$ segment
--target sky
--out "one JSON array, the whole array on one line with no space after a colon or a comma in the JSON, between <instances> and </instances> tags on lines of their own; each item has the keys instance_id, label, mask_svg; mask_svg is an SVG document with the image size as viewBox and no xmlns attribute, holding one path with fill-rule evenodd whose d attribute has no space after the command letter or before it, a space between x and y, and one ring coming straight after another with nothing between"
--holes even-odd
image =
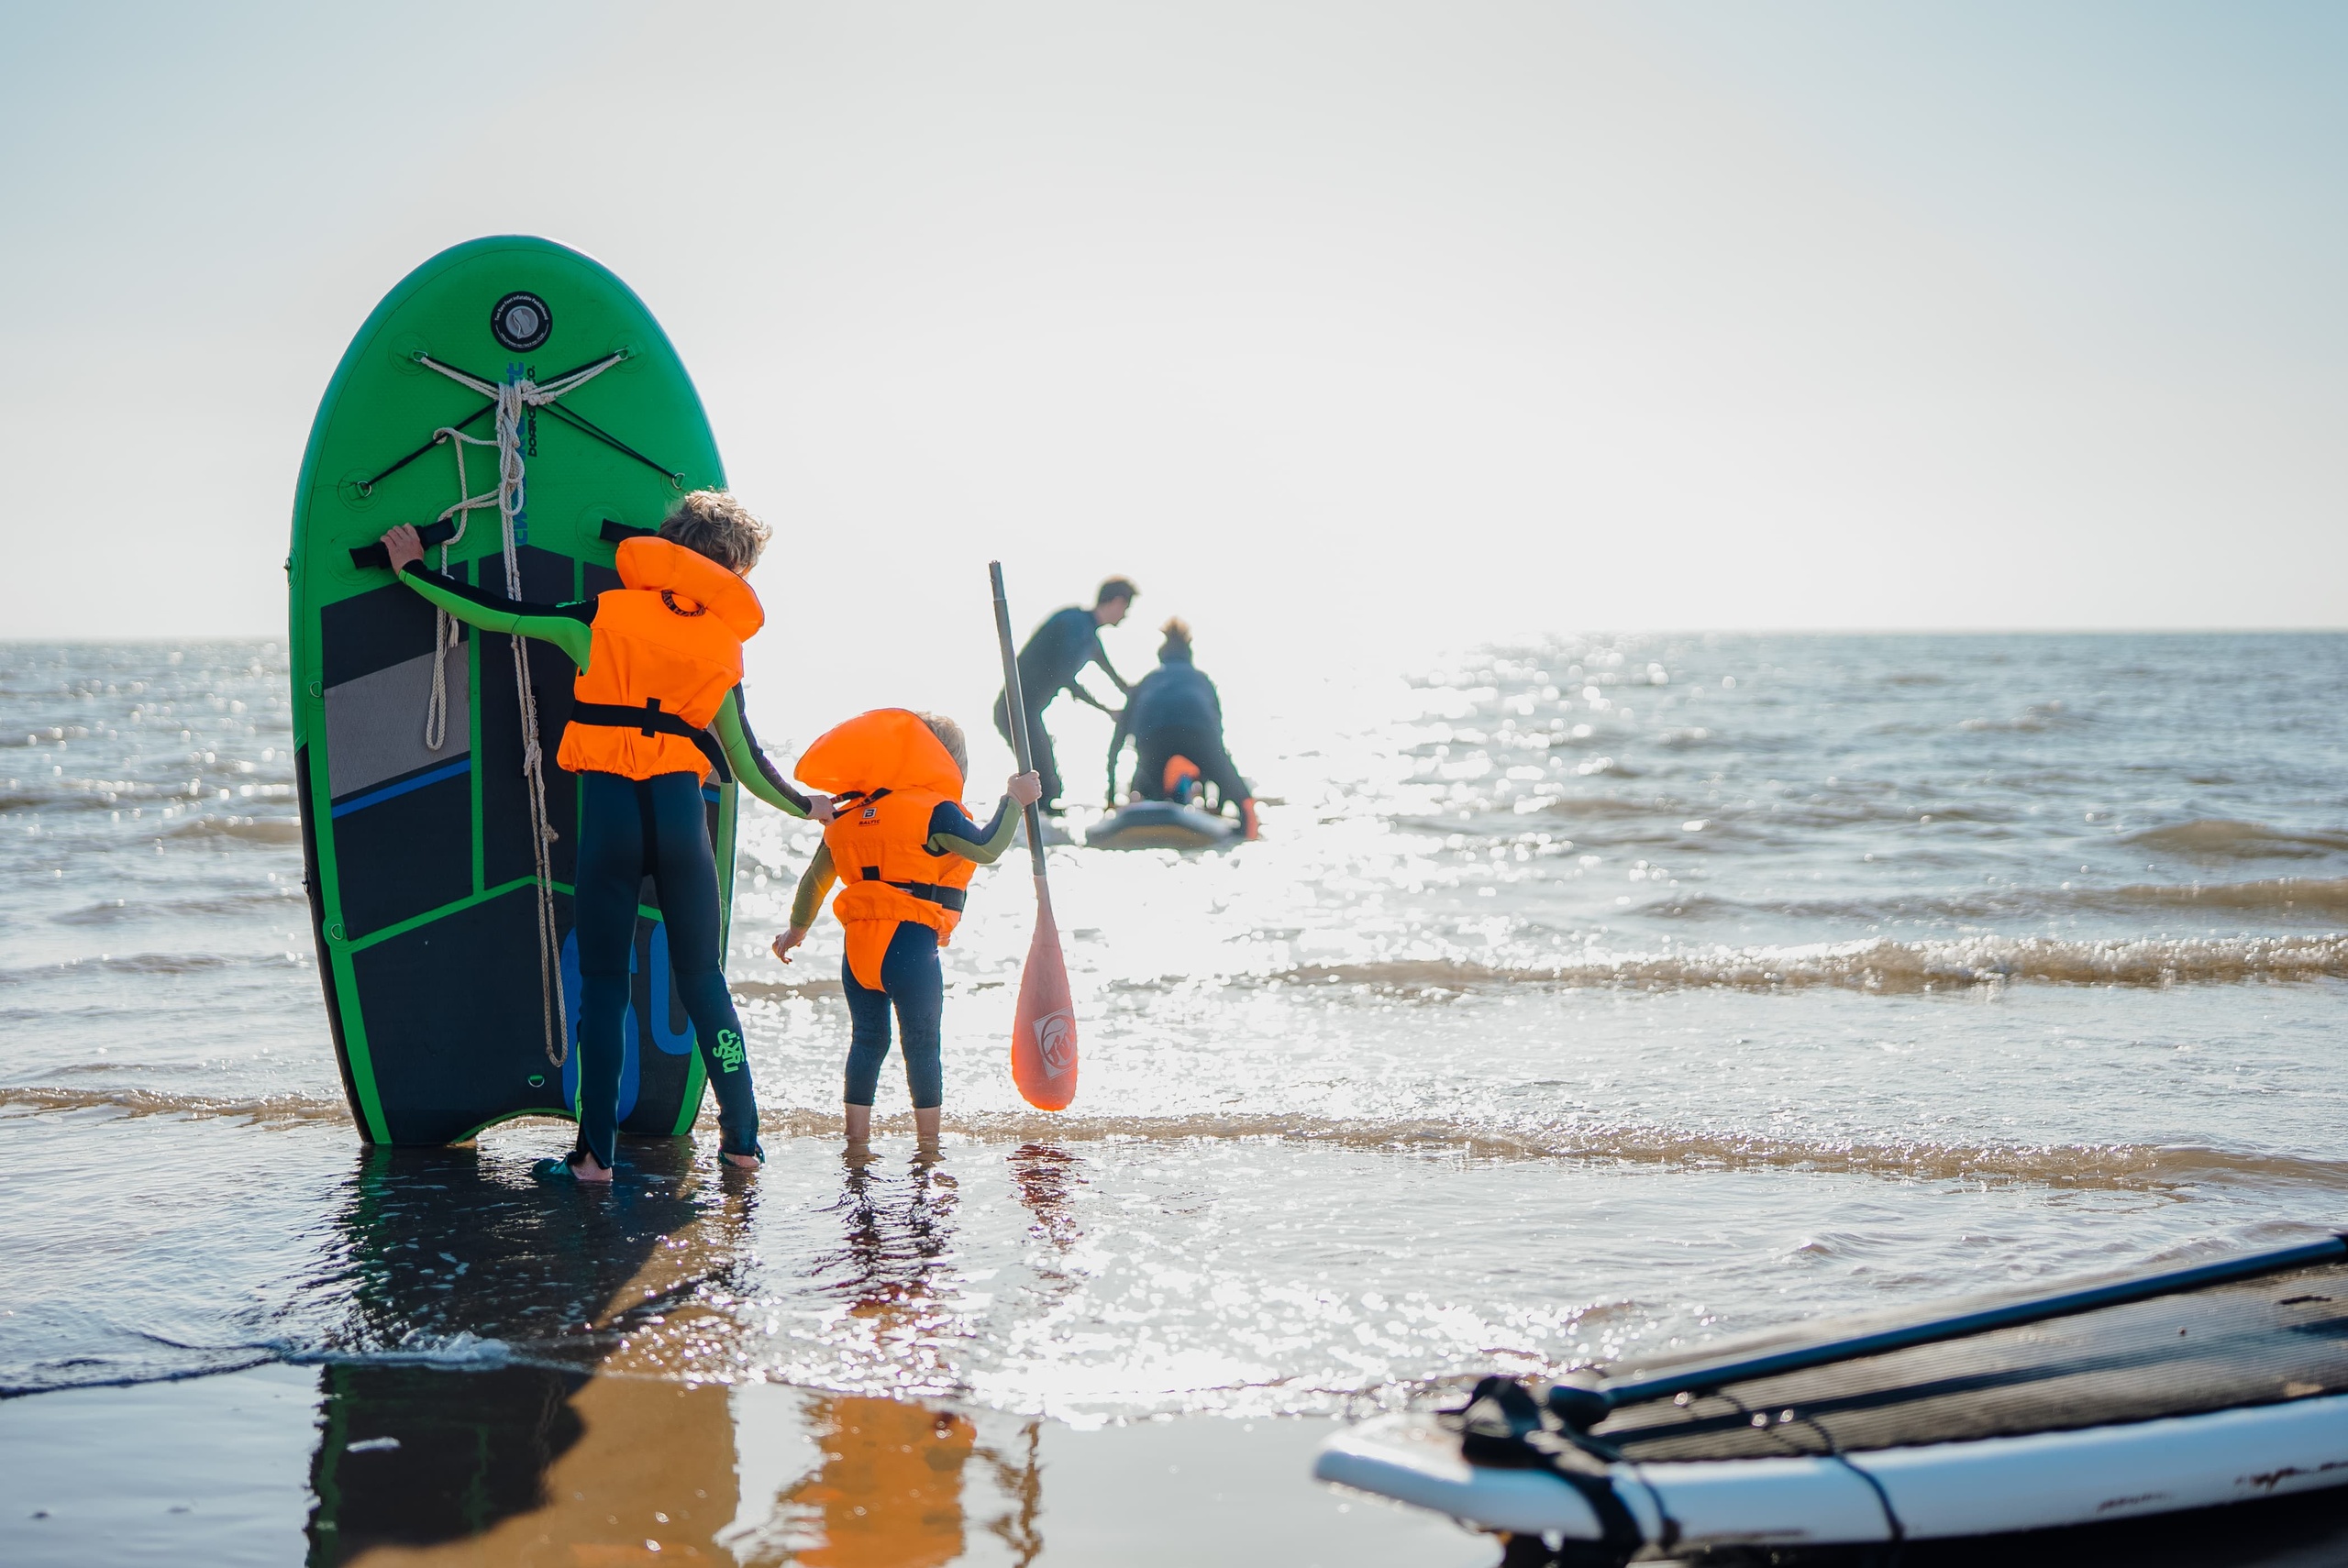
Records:
<instances>
[{"instance_id":1,"label":"sky","mask_svg":"<svg viewBox=\"0 0 2348 1568\"><path fill-rule=\"evenodd\" d=\"M2348 621L2348 8L2331 4L1961 3L1225 4L757 5L40 6L0 0L1 458L10 479L0 637L264 635L283 624L282 558L300 452L331 369L376 300L426 255L482 233L539 232L597 255L661 317L703 393L734 487L781 535L755 581L776 611L751 668L847 701L971 700L990 660L983 563L1001 557L1023 622L1126 572L1145 594L1115 652L1145 665L1165 613L1194 622L1203 664L1229 672L1339 671L1497 637L1611 628L2337 627ZM902 541L902 628L876 633L824 587L825 558L846 535ZM881 651L833 676L834 651L860 636Z\"/></svg>"}]
</instances>

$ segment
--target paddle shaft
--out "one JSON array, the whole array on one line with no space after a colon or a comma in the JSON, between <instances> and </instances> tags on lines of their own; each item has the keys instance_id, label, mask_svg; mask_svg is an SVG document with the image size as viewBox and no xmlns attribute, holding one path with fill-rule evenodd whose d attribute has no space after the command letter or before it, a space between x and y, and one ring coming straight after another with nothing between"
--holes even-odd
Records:
<instances>
[{"instance_id":1,"label":"paddle shaft","mask_svg":"<svg viewBox=\"0 0 2348 1568\"><path fill-rule=\"evenodd\" d=\"M1026 726L1026 714L1000 561L990 562L994 613L1003 668L1006 713L1018 768L1023 773L1032 771L1032 748ZM1038 802L1024 807L1034 874L1040 883L1047 874Z\"/></svg>"},{"instance_id":2,"label":"paddle shaft","mask_svg":"<svg viewBox=\"0 0 2348 1568\"><path fill-rule=\"evenodd\" d=\"M1871 1354L1944 1342L1991 1330L2035 1322L2151 1298L2174 1292L2325 1263L2337 1263L2348 1256L2348 1242L2335 1238L2319 1242L2090 1287L2071 1290L1927 1322L1784 1352L1710 1364L1652 1375L1600 1384L1597 1391L1611 1408L1821 1366Z\"/></svg>"}]
</instances>

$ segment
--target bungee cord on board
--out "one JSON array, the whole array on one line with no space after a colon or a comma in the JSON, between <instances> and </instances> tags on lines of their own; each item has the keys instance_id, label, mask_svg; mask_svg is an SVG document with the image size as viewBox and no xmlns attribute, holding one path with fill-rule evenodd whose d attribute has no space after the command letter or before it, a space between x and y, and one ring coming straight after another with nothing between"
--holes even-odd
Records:
<instances>
[{"instance_id":1,"label":"bungee cord on board","mask_svg":"<svg viewBox=\"0 0 2348 1568\"><path fill-rule=\"evenodd\" d=\"M493 509L499 513L507 597L522 597L515 522L525 512L526 475L522 433L526 418L628 358L625 349L542 384L523 377L493 384L418 352L415 362L494 400L493 436L473 436L456 425L436 429L432 442L449 441L456 459L460 499L439 514L438 521L455 520L455 532L441 545L440 570L448 570L450 547L463 538L471 511ZM522 741L521 770L526 781L537 905L537 941L545 1053L558 1069L567 1062L569 1043L559 984L560 949L548 847L555 836L548 821L536 694L529 681L524 637L511 637ZM426 747L437 753L445 745L447 720L446 658L459 642L457 621L436 608L431 679L425 734ZM493 488L477 495L471 492L465 460L466 446L491 447L496 453L497 479Z\"/></svg>"}]
</instances>

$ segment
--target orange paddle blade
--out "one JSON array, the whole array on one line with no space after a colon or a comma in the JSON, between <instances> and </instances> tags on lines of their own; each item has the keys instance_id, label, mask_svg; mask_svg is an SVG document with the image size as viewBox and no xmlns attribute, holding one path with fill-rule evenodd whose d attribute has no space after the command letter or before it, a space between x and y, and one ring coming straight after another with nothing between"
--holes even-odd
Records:
<instances>
[{"instance_id":1,"label":"orange paddle blade","mask_svg":"<svg viewBox=\"0 0 2348 1568\"><path fill-rule=\"evenodd\" d=\"M1045 878L1037 876L1037 921L1021 983L1012 1043L1012 1068L1015 1084L1027 1102L1040 1110L1064 1110L1073 1099L1077 1087L1078 1032L1060 942Z\"/></svg>"}]
</instances>

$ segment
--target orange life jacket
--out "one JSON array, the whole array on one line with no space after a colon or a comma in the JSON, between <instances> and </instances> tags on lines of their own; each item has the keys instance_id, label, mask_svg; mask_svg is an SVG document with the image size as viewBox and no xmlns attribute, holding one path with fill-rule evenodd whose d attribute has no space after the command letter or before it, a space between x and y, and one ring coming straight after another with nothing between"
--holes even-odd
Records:
<instances>
[{"instance_id":1,"label":"orange life jacket","mask_svg":"<svg viewBox=\"0 0 2348 1568\"><path fill-rule=\"evenodd\" d=\"M602 771L638 779L678 771L727 777L722 752L707 730L725 697L742 679L742 643L763 625L763 610L748 584L728 568L664 538L638 536L619 544L615 561L624 587L598 595L587 668L574 682L575 711L559 748L558 765L570 772Z\"/></svg>"},{"instance_id":2,"label":"orange life jacket","mask_svg":"<svg viewBox=\"0 0 2348 1568\"><path fill-rule=\"evenodd\" d=\"M844 888L832 905L846 931L847 962L856 979L869 989L880 989L881 961L899 923L911 920L936 930L940 947L947 944L959 919L976 863L949 852L933 852L927 847L932 812L939 802L958 801L964 781L951 756L919 716L906 710L886 709L858 715L820 736L800 757L795 772L803 783L835 796L835 819L824 828L824 838Z\"/></svg>"}]
</instances>

